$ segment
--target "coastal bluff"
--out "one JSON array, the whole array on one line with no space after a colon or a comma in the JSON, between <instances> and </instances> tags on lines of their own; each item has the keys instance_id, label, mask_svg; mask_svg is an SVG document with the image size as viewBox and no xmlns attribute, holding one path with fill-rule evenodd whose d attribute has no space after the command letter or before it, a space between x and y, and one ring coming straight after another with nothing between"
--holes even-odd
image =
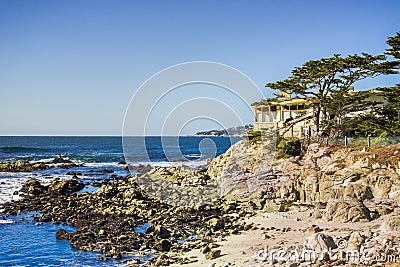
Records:
<instances>
[{"instance_id":1,"label":"coastal bluff","mask_svg":"<svg viewBox=\"0 0 400 267\"><path fill-rule=\"evenodd\" d=\"M212 160L208 167L207 172L213 180L223 176L223 172L230 169L241 169L241 172L236 171L235 175L240 177L236 180L247 182L247 187L241 186L239 190L235 191L236 198L246 198L250 201L256 202L259 208L269 211L279 211L292 209L300 205L308 205L324 210L324 218L328 220L348 221L369 220L394 211L398 206L400 199L400 145L370 148L364 147L327 146L318 144L310 144L303 155L281 159L276 159L267 162L270 166L263 166L265 160L262 155L270 156L271 152L265 153L263 144L251 144L245 141L241 141L233 146L224 154ZM252 188L251 182L258 183ZM227 198L234 197L228 193ZM243 168L237 168L238 164ZM340 214L335 213L340 210ZM350 213L346 214L347 209Z\"/></svg>"}]
</instances>

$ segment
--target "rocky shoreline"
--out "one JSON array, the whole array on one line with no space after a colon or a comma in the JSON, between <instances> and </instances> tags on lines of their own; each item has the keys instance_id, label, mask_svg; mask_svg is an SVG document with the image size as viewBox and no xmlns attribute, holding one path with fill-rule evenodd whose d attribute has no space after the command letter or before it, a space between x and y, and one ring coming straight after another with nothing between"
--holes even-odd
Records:
<instances>
[{"instance_id":1,"label":"rocky shoreline","mask_svg":"<svg viewBox=\"0 0 400 267\"><path fill-rule=\"evenodd\" d=\"M397 238L400 233L400 145L394 145L375 149L342 147L326 147L315 144L310 145L304 155L285 159L275 160L270 164L270 153L265 153L269 144L252 144L242 140L224 154L212 160L204 170L192 170L183 167L146 169L143 174L103 182L95 193L76 193L85 186L76 179L66 180L54 180L50 185L43 185L35 179L27 181L20 191L23 196L21 200L5 203L3 209L6 215L34 211L41 213L33 219L39 222L68 224L77 228L75 232L57 231L57 239L67 239L75 249L100 252L105 255L98 260L116 259L126 261L130 266L140 263L137 259L129 260L128 255L152 255L147 265L162 266L173 264L190 264L197 266L224 257L221 253L221 242L239 234L249 236L256 232L265 236L262 242L268 243L271 231L268 220L259 223L254 218L271 214L298 214L300 220L293 220L283 233L304 229L305 220L316 223L303 231L309 235L302 245L282 243L288 254L289 248L301 251L307 249L323 251L332 250L336 253L346 253L338 245L339 240L345 240L349 248L368 252L371 257L383 254L400 259L400 248ZM217 181L223 177L236 183L223 197L211 203L190 207L174 207L151 197L137 182L140 178L149 177L155 173L170 183L195 187ZM269 261L266 257L253 257L247 264L287 266L345 266L349 262L325 254L321 259L311 261L282 259ZM321 229L317 225L327 223L344 225L341 233L331 236L335 229ZM191 251L198 251L205 256L190 257ZM150 226L142 232L135 230L146 223ZM374 264L372 260L356 264L366 266ZM365 228L344 230L360 224ZM276 237L276 245L284 241Z\"/></svg>"},{"instance_id":2,"label":"rocky shoreline","mask_svg":"<svg viewBox=\"0 0 400 267\"><path fill-rule=\"evenodd\" d=\"M0 172L29 172L41 170L45 170L53 168L61 168L66 169L81 166L80 164L73 163L71 160L65 159L61 156L56 156L52 161L47 163L41 162L32 163L30 162L19 160L15 162L8 162L0 163Z\"/></svg>"},{"instance_id":3,"label":"rocky shoreline","mask_svg":"<svg viewBox=\"0 0 400 267\"><path fill-rule=\"evenodd\" d=\"M98 260L105 260L112 258L119 260L124 256L135 255L155 255L147 264L162 265L167 265L171 263L186 263L194 261L178 256L184 251L202 247L211 249L206 252L206 257L211 258L217 257L218 250L213 249L216 245L212 242L226 236L255 228L239 219L253 215L252 211L242 206L247 204L234 201L220 201L211 205L206 205L196 208L173 207L147 197L131 176L124 179L104 182L95 193L75 193L85 186L76 179L66 180L55 180L47 186L34 179L25 183L20 191L24 197L19 201L5 203L3 208L5 213L10 215L32 211L41 213L33 219L38 222L50 222L58 224L66 224L78 228L76 232L69 233L60 229L56 234L56 238L69 240L73 248L83 250L99 252L105 256ZM147 223L151 225L142 233L135 231L135 228Z\"/></svg>"}]
</instances>

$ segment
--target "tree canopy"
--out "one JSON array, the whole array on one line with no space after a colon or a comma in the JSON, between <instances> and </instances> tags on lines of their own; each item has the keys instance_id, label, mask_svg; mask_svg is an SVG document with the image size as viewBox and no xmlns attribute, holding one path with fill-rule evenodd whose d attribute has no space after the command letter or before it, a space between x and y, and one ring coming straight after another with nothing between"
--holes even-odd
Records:
<instances>
[{"instance_id":1,"label":"tree canopy","mask_svg":"<svg viewBox=\"0 0 400 267\"><path fill-rule=\"evenodd\" d=\"M378 88L382 92L381 95L384 99L384 103L382 105L378 105L372 108L371 112L366 114L362 114L356 129L366 135L373 135L400 136L400 83L392 87ZM395 36L388 38L387 43L391 48L386 49L385 54L391 56L395 59L392 64L398 67L400 66L400 34L398 31Z\"/></svg>"},{"instance_id":2,"label":"tree canopy","mask_svg":"<svg viewBox=\"0 0 400 267\"><path fill-rule=\"evenodd\" d=\"M295 67L289 77L281 81L266 84L266 87L303 97L310 100L310 105L313 109L313 119L317 131L323 131L336 130L336 134L342 134L346 126L344 118L349 112L355 112L372 107L378 103L364 101L371 95L368 93L357 93L353 91L353 85L357 82L367 78L373 78L380 75L393 74L397 73L396 69L399 65L399 60L388 61L386 54L398 58L400 54L400 33L393 37L389 37L387 41L391 48L387 49L386 53L381 55L371 55L366 53L350 55L343 57L339 54L335 54L329 58L324 58L317 60L311 60L305 63L300 67ZM302 120L297 118L293 123L297 123ZM305 113L303 118L307 119Z\"/></svg>"},{"instance_id":3,"label":"tree canopy","mask_svg":"<svg viewBox=\"0 0 400 267\"><path fill-rule=\"evenodd\" d=\"M400 59L400 34L398 31L395 36L391 37L388 38L387 43L390 47L391 48L386 49L386 53L384 54L390 55L397 59Z\"/></svg>"}]
</instances>

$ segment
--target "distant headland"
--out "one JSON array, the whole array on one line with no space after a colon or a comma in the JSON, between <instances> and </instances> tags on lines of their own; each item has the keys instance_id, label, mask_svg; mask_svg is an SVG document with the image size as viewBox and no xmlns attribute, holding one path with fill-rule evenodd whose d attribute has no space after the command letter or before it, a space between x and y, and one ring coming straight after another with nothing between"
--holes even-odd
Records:
<instances>
[{"instance_id":1,"label":"distant headland","mask_svg":"<svg viewBox=\"0 0 400 267\"><path fill-rule=\"evenodd\" d=\"M241 136L246 133L253 130L253 126L252 124L248 124L248 125L232 127L227 129L217 129L205 131L198 132L192 135L195 136Z\"/></svg>"}]
</instances>

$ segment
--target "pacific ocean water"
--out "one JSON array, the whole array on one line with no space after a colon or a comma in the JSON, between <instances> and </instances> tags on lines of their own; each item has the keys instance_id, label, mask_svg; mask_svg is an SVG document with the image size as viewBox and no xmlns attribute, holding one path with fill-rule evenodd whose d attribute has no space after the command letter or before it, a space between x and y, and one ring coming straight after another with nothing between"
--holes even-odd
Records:
<instances>
[{"instance_id":1,"label":"pacific ocean water","mask_svg":"<svg viewBox=\"0 0 400 267\"><path fill-rule=\"evenodd\" d=\"M55 156L60 155L71 160L81 166L69 169L55 168L27 173L18 173L0 172L0 208L2 203L16 198L14 191L18 190L23 182L31 178L36 178L44 182L48 182L56 178L69 179L73 173L84 181L97 181L120 176L124 177L129 174L124 165L124 149L128 157L130 164L145 164L167 166L172 163L177 163L195 167L204 164L206 159L217 156L223 153L232 145L242 139L238 137L201 137L197 136L163 137L152 136L146 137L132 137L126 138L123 146L122 137L28 136L0 136L0 162L13 162L20 160L34 162L50 162ZM63 228L69 231L74 231L71 227L49 223L37 224L30 220L32 214L21 214L6 218L0 212L0 266L123 266L122 262L110 260L106 262L95 260L100 254L72 249L67 241L56 240L55 234L58 229ZM143 262L147 259L137 255ZM25 221L19 221L22 216ZM91 190L90 185L87 190Z\"/></svg>"}]
</instances>

